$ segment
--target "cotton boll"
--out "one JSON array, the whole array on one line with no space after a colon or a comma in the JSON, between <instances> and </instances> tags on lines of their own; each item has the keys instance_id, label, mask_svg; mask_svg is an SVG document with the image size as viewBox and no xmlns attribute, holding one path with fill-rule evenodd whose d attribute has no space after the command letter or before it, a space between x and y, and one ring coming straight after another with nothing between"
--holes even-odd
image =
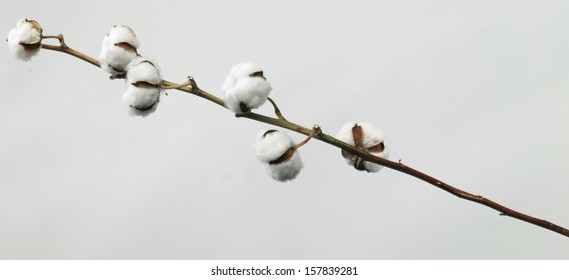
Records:
<instances>
[{"instance_id":1,"label":"cotton boll","mask_svg":"<svg viewBox=\"0 0 569 280\"><path fill-rule=\"evenodd\" d=\"M139 82L144 82L148 83L152 85L159 86L162 80L160 74L159 68L157 67L155 62L153 62L146 58L140 56L133 59L127 66L127 74L126 79L128 84L133 84Z\"/></svg>"},{"instance_id":2,"label":"cotton boll","mask_svg":"<svg viewBox=\"0 0 569 280\"><path fill-rule=\"evenodd\" d=\"M265 80L259 77L247 78L239 80L234 87L229 89L225 94L225 98L224 100L227 108L234 112L239 114L247 112L252 109L258 108L265 103L272 88L270 84Z\"/></svg>"},{"instance_id":3,"label":"cotton boll","mask_svg":"<svg viewBox=\"0 0 569 280\"><path fill-rule=\"evenodd\" d=\"M115 75L120 74L124 74L126 71L126 67L133 59L137 57L137 53L131 49L127 49L115 46L114 45L108 35L103 39L101 51L98 57L101 68L106 72Z\"/></svg>"},{"instance_id":4,"label":"cotton boll","mask_svg":"<svg viewBox=\"0 0 569 280\"><path fill-rule=\"evenodd\" d=\"M335 137L339 140L351 145L354 145L354 141L353 136L352 129L356 124L355 122L352 122L345 124L336 135Z\"/></svg>"},{"instance_id":5,"label":"cotton boll","mask_svg":"<svg viewBox=\"0 0 569 280\"><path fill-rule=\"evenodd\" d=\"M265 103L272 88L270 84L263 75L262 69L250 63L243 63L233 67L225 81L222 87L225 95L224 100L226 107L237 114L241 114L260 107Z\"/></svg>"},{"instance_id":6,"label":"cotton boll","mask_svg":"<svg viewBox=\"0 0 569 280\"><path fill-rule=\"evenodd\" d=\"M113 44L120 43L127 43L136 49L138 49L140 45L138 40L135 34L132 29L127 26L121 25L117 26L113 26L110 31L108 36Z\"/></svg>"},{"instance_id":7,"label":"cotton boll","mask_svg":"<svg viewBox=\"0 0 569 280\"><path fill-rule=\"evenodd\" d=\"M123 26L114 26L107 35L103 39L100 53L98 57L101 67L106 72L115 75L124 74L129 63L138 56L137 50L139 46L139 43L133 31L129 27Z\"/></svg>"},{"instance_id":8,"label":"cotton boll","mask_svg":"<svg viewBox=\"0 0 569 280\"><path fill-rule=\"evenodd\" d=\"M384 134L377 128L369 123L352 123L347 124L342 127L336 136L338 139L351 145L354 145L360 148L364 148L371 154L386 159L389 157L389 151L384 144ZM342 155L348 164L353 166L359 170L364 170L368 172L378 172L383 166L368 161L364 161L359 157L344 150L342 150ZM354 135L354 129L357 125L361 130L361 134L357 140L358 135Z\"/></svg>"},{"instance_id":9,"label":"cotton boll","mask_svg":"<svg viewBox=\"0 0 569 280\"><path fill-rule=\"evenodd\" d=\"M156 64L145 58L139 56L134 59L128 64L126 78L127 90L123 96L123 100L127 106L128 110L131 115L146 116L155 111L159 100L161 79L159 70L156 66Z\"/></svg>"},{"instance_id":10,"label":"cotton boll","mask_svg":"<svg viewBox=\"0 0 569 280\"><path fill-rule=\"evenodd\" d=\"M363 135L362 143L364 147L368 148L378 143L382 143L384 140L384 136L383 132L372 124L366 122L358 123L358 125L362 127Z\"/></svg>"},{"instance_id":11,"label":"cotton boll","mask_svg":"<svg viewBox=\"0 0 569 280\"><path fill-rule=\"evenodd\" d=\"M231 70L222 87L224 92L235 86L238 80L245 78L254 73L262 72L261 68L251 63L245 62L246 63L241 63L234 66Z\"/></svg>"},{"instance_id":12,"label":"cotton boll","mask_svg":"<svg viewBox=\"0 0 569 280\"><path fill-rule=\"evenodd\" d=\"M260 133L257 137L254 146L256 153L257 157L260 161L264 163L268 163L277 159L284 154L287 150L295 145L294 141L291 137L286 134L276 130L268 130Z\"/></svg>"},{"instance_id":13,"label":"cotton boll","mask_svg":"<svg viewBox=\"0 0 569 280\"><path fill-rule=\"evenodd\" d=\"M298 152L295 152L289 160L279 164L265 164L266 172L274 179L279 181L284 182L295 179L300 172L303 167L303 163Z\"/></svg>"},{"instance_id":14,"label":"cotton boll","mask_svg":"<svg viewBox=\"0 0 569 280\"><path fill-rule=\"evenodd\" d=\"M7 40L9 48L16 58L20 59L24 61L29 61L31 57L35 55L39 52L41 48L42 34L42 28L37 22L33 20L24 19L17 22L16 27L9 32Z\"/></svg>"},{"instance_id":15,"label":"cotton boll","mask_svg":"<svg viewBox=\"0 0 569 280\"><path fill-rule=\"evenodd\" d=\"M155 111L159 101L159 97L160 91L158 88L144 88L128 85L126 91L123 96L123 100L126 106L129 113L134 116L140 116L144 117Z\"/></svg>"},{"instance_id":16,"label":"cotton boll","mask_svg":"<svg viewBox=\"0 0 569 280\"><path fill-rule=\"evenodd\" d=\"M265 168L267 172L273 179L284 182L295 178L300 172L303 166L300 156L297 150L294 149L295 143L291 137L283 133L276 130L269 130L260 133L257 137L254 146L257 158L265 164Z\"/></svg>"}]
</instances>

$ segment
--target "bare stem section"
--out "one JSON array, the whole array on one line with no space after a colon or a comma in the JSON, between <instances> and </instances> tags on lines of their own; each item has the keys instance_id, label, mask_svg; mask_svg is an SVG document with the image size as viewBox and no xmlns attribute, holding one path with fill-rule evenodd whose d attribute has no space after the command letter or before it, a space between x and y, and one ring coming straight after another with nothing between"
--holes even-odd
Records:
<instances>
[{"instance_id":1,"label":"bare stem section","mask_svg":"<svg viewBox=\"0 0 569 280\"><path fill-rule=\"evenodd\" d=\"M278 118L282 120L287 121L282 114L280 110L272 98L268 97L267 100L271 103L274 108L275 114Z\"/></svg>"},{"instance_id":2,"label":"bare stem section","mask_svg":"<svg viewBox=\"0 0 569 280\"><path fill-rule=\"evenodd\" d=\"M553 223L524 214L513 210L479 195L475 195L454 187L437 179L405 165L400 162L395 162L375 156L356 147L343 142L329 135L325 134L317 127L310 129L288 121L283 117L273 100L269 99L275 108L275 112L278 118L274 118L250 112L248 113L235 115L240 118L246 118L260 122L276 126L309 136L302 144L313 138L347 151L363 159L412 176L424 181L436 187L452 194L462 199L468 200L489 207L498 211L503 216L509 216L552 231L560 234L569 237L569 230ZM164 80L162 83L162 88L167 88L174 89L189 93L205 99L220 106L225 107L224 101L220 98L203 90L198 88L192 77L188 82L180 85ZM62 35L52 36L60 40L60 46L42 44L42 48L60 52L76 57L95 66L100 67L99 62L95 59L75 50L70 48L64 43Z\"/></svg>"},{"instance_id":3,"label":"bare stem section","mask_svg":"<svg viewBox=\"0 0 569 280\"><path fill-rule=\"evenodd\" d=\"M317 134L321 133L320 127L319 126L315 124L312 130L306 139L296 144L293 148L295 150L299 149L301 147L307 143Z\"/></svg>"}]
</instances>

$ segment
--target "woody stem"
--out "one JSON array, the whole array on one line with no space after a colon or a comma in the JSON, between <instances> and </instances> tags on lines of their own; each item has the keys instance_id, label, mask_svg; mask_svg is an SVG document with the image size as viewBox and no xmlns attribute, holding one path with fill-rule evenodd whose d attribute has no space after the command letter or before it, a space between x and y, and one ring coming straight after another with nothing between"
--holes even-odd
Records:
<instances>
[{"instance_id":1,"label":"woody stem","mask_svg":"<svg viewBox=\"0 0 569 280\"><path fill-rule=\"evenodd\" d=\"M565 228L545 220L536 218L513 210L479 195L475 195L457 188L399 162L395 162L375 156L369 153L363 151L354 146L341 141L329 135L323 133L318 129L318 135L315 137L321 141L349 152L363 159L403 173L417 178L451 194L459 198L471 201L499 211L500 215L507 216L538 226L565 236L569 238L569 230ZM294 123L288 121L281 116L279 110L277 114L278 119L250 112L245 114L239 114L235 116L246 118L260 122L277 126L309 136L304 142L306 142L317 133L314 128L312 130ZM99 62L95 59L82 53L67 47L63 42L63 36L61 36L60 42L61 46L46 45L42 43L42 48L60 52L76 57L95 66L100 67ZM176 89L182 91L201 97L222 107L226 108L223 99L218 97L198 88L181 87ZM173 85L175 84L164 80L161 84L168 85ZM269 99L275 108L277 106Z\"/></svg>"}]
</instances>

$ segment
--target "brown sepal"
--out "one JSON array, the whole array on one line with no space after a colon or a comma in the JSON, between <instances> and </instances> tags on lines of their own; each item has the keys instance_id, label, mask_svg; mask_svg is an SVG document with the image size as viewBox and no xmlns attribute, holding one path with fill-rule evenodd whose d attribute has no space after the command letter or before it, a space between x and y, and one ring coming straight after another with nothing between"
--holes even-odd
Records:
<instances>
[{"instance_id":1,"label":"brown sepal","mask_svg":"<svg viewBox=\"0 0 569 280\"><path fill-rule=\"evenodd\" d=\"M358 148L365 148L363 145L363 131L360 125L355 124L352 129L353 138L355 146Z\"/></svg>"},{"instance_id":2,"label":"brown sepal","mask_svg":"<svg viewBox=\"0 0 569 280\"><path fill-rule=\"evenodd\" d=\"M133 53L137 53L137 49L135 47L128 43L124 42L119 42L121 43L115 43L114 45L117 47L121 48L125 50Z\"/></svg>"},{"instance_id":3,"label":"brown sepal","mask_svg":"<svg viewBox=\"0 0 569 280\"><path fill-rule=\"evenodd\" d=\"M33 28L37 30L40 34L40 36L43 32L43 28L41 26L37 21L33 20L25 19L25 21L32 24Z\"/></svg>"},{"instance_id":4,"label":"brown sepal","mask_svg":"<svg viewBox=\"0 0 569 280\"><path fill-rule=\"evenodd\" d=\"M154 103L147 107L141 108L130 105L130 107L131 107L139 111L147 111L153 108L154 106L157 102L154 102Z\"/></svg>"},{"instance_id":5,"label":"brown sepal","mask_svg":"<svg viewBox=\"0 0 569 280\"><path fill-rule=\"evenodd\" d=\"M270 165L273 165L282 163L287 161L291 159L295 152L295 149L292 147L285 151L285 153L278 158L274 160L269 162Z\"/></svg>"},{"instance_id":6,"label":"brown sepal","mask_svg":"<svg viewBox=\"0 0 569 280\"><path fill-rule=\"evenodd\" d=\"M267 79L264 76L264 75L263 71L258 71L253 73L252 73L248 76L253 77L260 77L264 79L265 80Z\"/></svg>"},{"instance_id":7,"label":"brown sepal","mask_svg":"<svg viewBox=\"0 0 569 280\"><path fill-rule=\"evenodd\" d=\"M367 147L368 152L373 153L380 153L384 151L385 147L383 142L376 144L368 148Z\"/></svg>"},{"instance_id":8,"label":"brown sepal","mask_svg":"<svg viewBox=\"0 0 569 280\"><path fill-rule=\"evenodd\" d=\"M240 102L239 106L240 106L241 111L244 113L250 112L250 108L248 108L248 107L244 102Z\"/></svg>"},{"instance_id":9,"label":"brown sepal","mask_svg":"<svg viewBox=\"0 0 569 280\"><path fill-rule=\"evenodd\" d=\"M273 132L277 132L277 130L271 129L272 130L268 130L263 134L263 138L270 134L275 133Z\"/></svg>"},{"instance_id":10,"label":"brown sepal","mask_svg":"<svg viewBox=\"0 0 569 280\"><path fill-rule=\"evenodd\" d=\"M26 43L20 42L19 45L21 45L24 49L26 51L31 52L29 51L34 51L40 48L41 46L41 42L33 43Z\"/></svg>"},{"instance_id":11,"label":"brown sepal","mask_svg":"<svg viewBox=\"0 0 569 280\"><path fill-rule=\"evenodd\" d=\"M158 88L159 86L160 85L153 84L146 81L139 81L130 84L136 87L143 88Z\"/></svg>"}]
</instances>

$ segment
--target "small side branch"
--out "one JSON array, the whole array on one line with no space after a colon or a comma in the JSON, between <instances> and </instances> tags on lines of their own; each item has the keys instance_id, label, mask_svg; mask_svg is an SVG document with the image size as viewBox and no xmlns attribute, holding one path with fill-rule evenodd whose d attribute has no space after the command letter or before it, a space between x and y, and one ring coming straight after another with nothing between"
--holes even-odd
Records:
<instances>
[{"instance_id":1,"label":"small side branch","mask_svg":"<svg viewBox=\"0 0 569 280\"><path fill-rule=\"evenodd\" d=\"M275 114L278 118L284 121L287 121L282 114L280 110L274 101L269 97L267 97L267 100L271 103L274 108Z\"/></svg>"},{"instance_id":2,"label":"small side branch","mask_svg":"<svg viewBox=\"0 0 569 280\"><path fill-rule=\"evenodd\" d=\"M167 83L168 84L162 83L160 86L161 89L178 89L182 88L187 87L189 86L193 92L193 86L191 86L195 84L195 82L193 78L194 77L188 76L188 80L185 82L181 84L177 84Z\"/></svg>"},{"instance_id":3,"label":"small side branch","mask_svg":"<svg viewBox=\"0 0 569 280\"><path fill-rule=\"evenodd\" d=\"M321 133L321 131L320 127L316 124L315 123L312 130L306 139L296 144L293 148L295 151L304 145L311 139L316 135Z\"/></svg>"},{"instance_id":4,"label":"small side branch","mask_svg":"<svg viewBox=\"0 0 569 280\"><path fill-rule=\"evenodd\" d=\"M64 38L62 34L58 34L60 35L50 35L42 36L42 40L45 39L58 39L59 43L60 43L60 47L65 49L69 47L65 44Z\"/></svg>"}]
</instances>

